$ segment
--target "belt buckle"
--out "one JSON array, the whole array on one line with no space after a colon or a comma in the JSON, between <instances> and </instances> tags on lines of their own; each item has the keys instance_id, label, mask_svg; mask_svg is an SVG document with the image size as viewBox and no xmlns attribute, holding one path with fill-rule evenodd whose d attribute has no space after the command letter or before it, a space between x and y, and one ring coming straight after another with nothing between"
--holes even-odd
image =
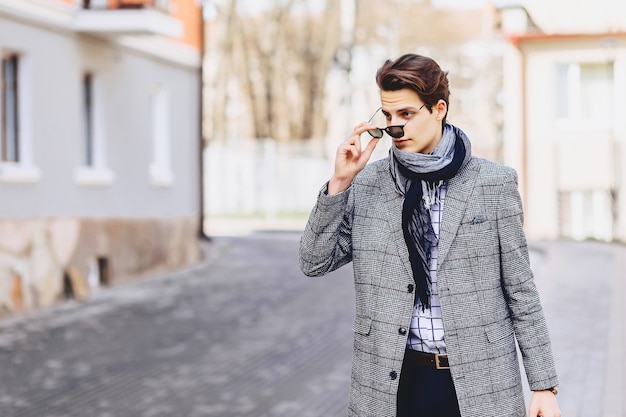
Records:
<instances>
[{"instance_id":1,"label":"belt buckle","mask_svg":"<svg viewBox=\"0 0 626 417\"><path fill-rule=\"evenodd\" d=\"M435 354L435 363L436 369L450 369L450 367L448 361L448 355L446 354ZM441 364L441 358L445 359L445 363L448 365L445 365L445 366Z\"/></svg>"}]
</instances>

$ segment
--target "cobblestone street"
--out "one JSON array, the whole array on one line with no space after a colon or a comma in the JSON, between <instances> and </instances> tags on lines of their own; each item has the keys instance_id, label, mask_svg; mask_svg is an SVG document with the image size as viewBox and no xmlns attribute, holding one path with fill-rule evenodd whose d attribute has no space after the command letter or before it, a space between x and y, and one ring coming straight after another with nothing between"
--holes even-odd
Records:
<instances>
[{"instance_id":1,"label":"cobblestone street","mask_svg":"<svg viewBox=\"0 0 626 417\"><path fill-rule=\"evenodd\" d=\"M0 322L0 417L237 417L338 417L345 416L349 383L354 298L350 266L321 279L304 278L297 266L298 233L256 233L249 236L215 238L207 247L208 260L202 265L184 271L123 286L101 290L91 301L82 304L71 302L26 316L6 319ZM623 313L626 248L596 243L541 242L533 244L532 259L552 336L561 384L559 398L564 416L624 417L624 344Z\"/></svg>"}]
</instances>

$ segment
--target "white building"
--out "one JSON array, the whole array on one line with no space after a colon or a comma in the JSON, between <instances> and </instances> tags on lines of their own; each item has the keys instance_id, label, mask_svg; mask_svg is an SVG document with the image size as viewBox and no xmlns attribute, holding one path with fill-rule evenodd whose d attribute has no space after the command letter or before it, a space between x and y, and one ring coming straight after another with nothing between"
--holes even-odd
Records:
<instances>
[{"instance_id":1,"label":"white building","mask_svg":"<svg viewBox=\"0 0 626 417\"><path fill-rule=\"evenodd\" d=\"M510 40L504 59L505 134L506 141L504 162L518 169L525 206L527 233L532 238L555 238L562 237L578 239L626 240L626 198L623 187L626 182L626 171L621 168L626 160L626 120L623 116L626 111L626 28L615 25L626 26L626 6L611 2L602 7L594 2L592 15L583 1L576 7L555 6L529 2L529 10L519 7L502 9L502 25ZM557 8L564 18L552 20L550 13Z\"/></svg>"},{"instance_id":2,"label":"white building","mask_svg":"<svg viewBox=\"0 0 626 417\"><path fill-rule=\"evenodd\" d=\"M201 44L200 5L194 0L4 0L0 1L0 45L2 88L0 107L1 122L0 163L0 313L32 309L51 304L64 295L86 297L97 285L118 283L158 269L175 268L197 261L200 211L200 66Z\"/></svg>"}]
</instances>

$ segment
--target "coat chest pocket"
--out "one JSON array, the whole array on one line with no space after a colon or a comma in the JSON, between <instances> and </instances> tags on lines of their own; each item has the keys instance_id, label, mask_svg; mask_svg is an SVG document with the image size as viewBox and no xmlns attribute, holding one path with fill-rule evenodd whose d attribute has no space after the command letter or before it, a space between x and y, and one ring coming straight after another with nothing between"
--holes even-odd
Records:
<instances>
[{"instance_id":1,"label":"coat chest pocket","mask_svg":"<svg viewBox=\"0 0 626 417\"><path fill-rule=\"evenodd\" d=\"M461 223L457 232L457 235L475 235L492 229L492 221L483 216L476 216L468 222Z\"/></svg>"},{"instance_id":2,"label":"coat chest pocket","mask_svg":"<svg viewBox=\"0 0 626 417\"><path fill-rule=\"evenodd\" d=\"M469 221L460 224L455 237L455 241L462 252L463 250L470 264L478 262L478 263L491 262L491 258L481 259L486 256L491 255L495 255L499 250L499 242L497 226L494 220L490 220L483 216L476 216Z\"/></svg>"}]
</instances>

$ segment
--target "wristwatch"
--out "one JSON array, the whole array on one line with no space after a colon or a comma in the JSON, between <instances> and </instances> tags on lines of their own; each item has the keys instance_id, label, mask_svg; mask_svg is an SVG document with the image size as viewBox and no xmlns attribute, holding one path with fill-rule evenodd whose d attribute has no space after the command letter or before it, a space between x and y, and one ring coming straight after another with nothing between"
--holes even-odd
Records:
<instances>
[{"instance_id":1,"label":"wristwatch","mask_svg":"<svg viewBox=\"0 0 626 417\"><path fill-rule=\"evenodd\" d=\"M558 389L555 385L555 387L552 387L546 390L551 392L556 396L558 393Z\"/></svg>"}]
</instances>

